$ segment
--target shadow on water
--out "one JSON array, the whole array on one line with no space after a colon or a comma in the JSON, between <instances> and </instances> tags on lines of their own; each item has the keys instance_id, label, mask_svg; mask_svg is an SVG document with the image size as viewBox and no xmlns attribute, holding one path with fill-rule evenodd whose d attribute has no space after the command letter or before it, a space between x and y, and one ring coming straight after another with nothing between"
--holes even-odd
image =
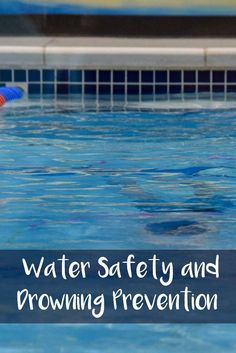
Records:
<instances>
[{"instance_id":1,"label":"shadow on water","mask_svg":"<svg viewBox=\"0 0 236 353\"><path fill-rule=\"evenodd\" d=\"M201 234L207 232L207 229L202 225L199 223L195 221L182 220L176 221L154 223L148 224L146 227L147 230L155 234L160 234L174 236L191 235L189 236Z\"/></svg>"},{"instance_id":2,"label":"shadow on water","mask_svg":"<svg viewBox=\"0 0 236 353\"><path fill-rule=\"evenodd\" d=\"M181 174L182 182L191 187L194 197L188 198L181 202L168 202L164 199L146 191L132 179L123 178L116 182L109 180L113 185L116 184L120 186L120 192L130 198L137 209L143 212L155 215L162 213L171 214L179 219L167 221L150 223L145 226L145 229L155 235L176 236L194 236L206 233L210 230L210 226L206 221L206 216L204 223L201 219L201 215L209 215L213 213L223 213L228 209L234 207L233 202L221 193L223 192L212 183L196 180L194 178L199 176L200 172L214 170L214 167L197 166L180 169L167 169L163 170L153 169L147 169L140 171L145 177L151 174L152 178L165 173L172 176ZM194 219L186 219L187 214ZM180 218L181 213L184 217Z\"/></svg>"}]
</instances>

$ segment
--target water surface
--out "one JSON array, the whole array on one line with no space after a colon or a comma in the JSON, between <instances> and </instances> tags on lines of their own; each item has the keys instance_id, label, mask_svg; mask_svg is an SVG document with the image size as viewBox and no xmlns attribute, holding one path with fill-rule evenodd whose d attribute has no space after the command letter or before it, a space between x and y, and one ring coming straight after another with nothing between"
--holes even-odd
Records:
<instances>
[{"instance_id":1,"label":"water surface","mask_svg":"<svg viewBox=\"0 0 236 353\"><path fill-rule=\"evenodd\" d=\"M205 109L158 110L104 111L82 110L64 103L60 105L38 103L29 105L7 106L0 112L0 173L1 205L0 222L0 249L189 249L234 249L236 245L235 199L236 195L236 130L235 109ZM85 352L119 353L125 348L130 353L144 352L149 353L199 353L205 351L212 353L235 353L235 325L32 325L0 325L0 353L47 353L49 346L51 352L72 353Z\"/></svg>"}]
</instances>

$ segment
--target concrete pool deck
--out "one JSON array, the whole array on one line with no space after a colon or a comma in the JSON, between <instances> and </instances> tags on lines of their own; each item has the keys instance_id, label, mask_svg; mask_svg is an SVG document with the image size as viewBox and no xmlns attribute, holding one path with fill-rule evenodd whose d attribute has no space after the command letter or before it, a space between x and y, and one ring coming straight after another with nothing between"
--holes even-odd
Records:
<instances>
[{"instance_id":1,"label":"concrete pool deck","mask_svg":"<svg viewBox=\"0 0 236 353\"><path fill-rule=\"evenodd\" d=\"M3 67L62 67L71 68L75 67L92 68L108 68L112 69L121 68L167 68L201 68L205 69L224 68L236 68L236 39L188 39L184 38L176 39L141 39L127 38L75 37L71 38L55 37L0 37L0 66Z\"/></svg>"}]
</instances>

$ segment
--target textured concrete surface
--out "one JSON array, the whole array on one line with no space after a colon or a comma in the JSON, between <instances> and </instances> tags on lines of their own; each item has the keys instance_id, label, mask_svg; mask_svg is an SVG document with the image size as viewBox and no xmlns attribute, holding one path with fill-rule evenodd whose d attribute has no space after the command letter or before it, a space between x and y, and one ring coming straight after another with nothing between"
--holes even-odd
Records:
<instances>
[{"instance_id":1,"label":"textured concrete surface","mask_svg":"<svg viewBox=\"0 0 236 353\"><path fill-rule=\"evenodd\" d=\"M122 67L133 68L160 67L164 68L179 67L209 68L226 67L236 67L236 39L173 39L155 39L101 38L87 38L83 37L71 38L31 37L0 37L0 65L6 67L6 66L59 67L74 67L95 68L93 67L116 68Z\"/></svg>"}]
</instances>

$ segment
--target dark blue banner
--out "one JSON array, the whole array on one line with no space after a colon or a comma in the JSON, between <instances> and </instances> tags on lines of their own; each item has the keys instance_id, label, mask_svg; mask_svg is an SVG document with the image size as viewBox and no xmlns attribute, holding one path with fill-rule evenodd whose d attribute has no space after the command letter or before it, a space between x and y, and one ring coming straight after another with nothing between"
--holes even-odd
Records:
<instances>
[{"instance_id":1,"label":"dark blue banner","mask_svg":"<svg viewBox=\"0 0 236 353\"><path fill-rule=\"evenodd\" d=\"M6 323L236 323L236 251L105 251L0 251L0 323Z\"/></svg>"}]
</instances>

